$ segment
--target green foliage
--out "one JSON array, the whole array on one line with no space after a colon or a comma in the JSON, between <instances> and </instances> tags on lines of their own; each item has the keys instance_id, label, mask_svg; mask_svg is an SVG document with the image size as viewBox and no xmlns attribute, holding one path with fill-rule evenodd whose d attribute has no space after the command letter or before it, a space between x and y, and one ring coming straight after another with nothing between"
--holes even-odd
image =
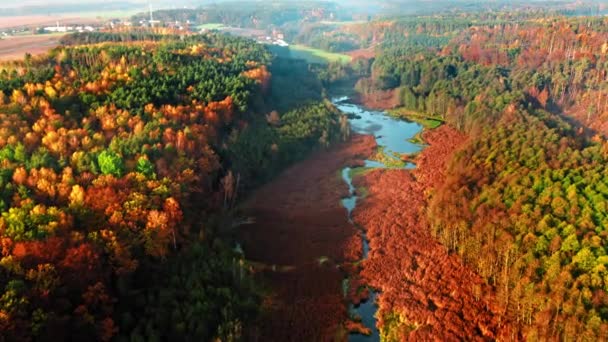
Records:
<instances>
[{"instance_id":1,"label":"green foliage","mask_svg":"<svg viewBox=\"0 0 608 342\"><path fill-rule=\"evenodd\" d=\"M275 129L271 128L263 119L255 122L240 133L234 132L230 137L230 142L229 151L233 164L233 168L239 172L245 179L252 183L259 182L263 182L279 171L277 150L273 150L273 145L278 146L278 135Z\"/></svg>"},{"instance_id":2,"label":"green foliage","mask_svg":"<svg viewBox=\"0 0 608 342\"><path fill-rule=\"evenodd\" d=\"M198 24L214 23L234 27L265 29L269 27L296 25L306 21L313 21L330 20L330 15L347 19L347 14L334 3L328 2L304 1L285 3L278 2L272 3L253 1L241 1L228 3L219 3L194 9L178 9L155 11L154 18L167 22L173 22L177 21ZM139 14L132 18L133 23L148 19L147 14ZM320 17L318 13L323 13Z\"/></svg>"},{"instance_id":3,"label":"green foliage","mask_svg":"<svg viewBox=\"0 0 608 342\"><path fill-rule=\"evenodd\" d=\"M580 245L578 239L575 234L570 234L563 242L560 250L564 252L570 252L575 253L579 251L580 247Z\"/></svg>"},{"instance_id":4,"label":"green foliage","mask_svg":"<svg viewBox=\"0 0 608 342\"><path fill-rule=\"evenodd\" d=\"M26 289L25 285L22 281L18 280L11 280L6 283L3 294L0 298L0 308L5 312L15 315L21 316L25 314L24 310L28 302L24 296Z\"/></svg>"},{"instance_id":5,"label":"green foliage","mask_svg":"<svg viewBox=\"0 0 608 342\"><path fill-rule=\"evenodd\" d=\"M155 172L154 165L150 162L148 158L140 157L137 162L137 166L136 168L137 172L141 173L147 177L150 178L155 178Z\"/></svg>"},{"instance_id":6,"label":"green foliage","mask_svg":"<svg viewBox=\"0 0 608 342\"><path fill-rule=\"evenodd\" d=\"M172 258L158 267L143 269L134 275L134 280L147 288L145 291L125 300L121 303L122 321L125 330L121 332L118 340L140 338L146 340L152 339L185 341L190 340L208 341L217 338L224 340L235 340L241 337L244 322L254 317L259 303L252 287L252 280L246 269L246 264L240 256L222 249L212 249L200 243L195 243L178 256Z\"/></svg>"},{"instance_id":7,"label":"green foliage","mask_svg":"<svg viewBox=\"0 0 608 342\"><path fill-rule=\"evenodd\" d=\"M239 134L232 135L229 150L234 166L246 179L257 183L262 182L287 165L306 156L313 150L327 147L331 144L341 139L340 122L341 113L330 103L316 103L302 106L282 114L278 126L273 126L261 121L256 122Z\"/></svg>"},{"instance_id":8,"label":"green foliage","mask_svg":"<svg viewBox=\"0 0 608 342\"><path fill-rule=\"evenodd\" d=\"M271 90L269 95L270 101L276 107L272 108L282 112L287 111L310 102L322 100L322 84L317 76L305 61L279 57L273 61L270 70L272 74Z\"/></svg>"},{"instance_id":9,"label":"green foliage","mask_svg":"<svg viewBox=\"0 0 608 342\"><path fill-rule=\"evenodd\" d=\"M113 175L117 177L121 177L124 171L124 167L122 158L114 152L109 150L105 150L100 153L97 158L98 164L100 169L103 174L108 175Z\"/></svg>"},{"instance_id":10,"label":"green foliage","mask_svg":"<svg viewBox=\"0 0 608 342\"><path fill-rule=\"evenodd\" d=\"M43 338L48 334L59 340L239 340L245 325L253 318L259 304L245 261L231 250L232 237L223 234L225 218L215 220L218 214L231 215L217 200L224 186L221 176L234 175L234 193L248 190L314 149L325 147L341 137L340 113L323 101L321 82L304 61L273 60L266 47L246 39L217 34L195 35L160 35L143 29L129 32L99 32L70 35L63 40L66 45L52 50L48 55L4 64L0 75L0 233L2 254L0 267L0 328L3 339L21 341Z\"/></svg>"},{"instance_id":11,"label":"green foliage","mask_svg":"<svg viewBox=\"0 0 608 342\"><path fill-rule=\"evenodd\" d=\"M289 57L297 59L303 59L310 63L329 64L327 63L333 62L345 64L350 62L352 59L350 56L333 52L329 52L325 50L318 49L309 47L302 45L292 45L288 47L289 51Z\"/></svg>"},{"instance_id":12,"label":"green foliage","mask_svg":"<svg viewBox=\"0 0 608 342\"><path fill-rule=\"evenodd\" d=\"M449 169L446 183L433 193L428 212L433 231L443 244L457 252L497 289L497 297L516 322L523 322L522 333L530 339L597 339L608 325L608 300L605 296L607 274L605 265L608 188L605 181L607 148L603 138L588 139L595 133L606 134L603 125L606 108L602 76L606 71L605 44L587 39L604 33L605 21L592 18L553 19L554 23L534 19L541 14L510 13L467 15L460 18L410 18L394 21L391 29L384 30L385 38L372 67L371 77L358 82L356 90L367 95L382 90L392 90L396 104L402 106L396 113L439 119L471 135L465 149L456 154ZM518 17L516 26L505 23L502 16ZM571 112L577 117L573 120L563 120L562 112ZM563 57L570 45L571 57Z\"/></svg>"},{"instance_id":13,"label":"green foliage","mask_svg":"<svg viewBox=\"0 0 608 342\"><path fill-rule=\"evenodd\" d=\"M606 160L599 144L583 145L575 138L568 126L555 117L548 116L546 112L521 112L505 114L491 129L487 128L458 155L452 164L448 180L431 203L429 216L433 222L434 231L443 243L459 251L490 283L495 284L502 303L522 320L527 318L530 310L541 315L561 307L581 308L586 307L596 312L607 310L608 301L602 300L590 301L590 294L605 290L608 273L602 263L607 251L605 225L607 215L602 204L608 199L602 192ZM573 309L558 312L549 324L556 327L573 319L582 323L596 318L591 311L577 311ZM587 293L587 299L565 296L555 298L555 293ZM506 268L492 269L492 262L504 263ZM541 326L532 325L531 331L543 331ZM595 334L581 325L578 331ZM528 286L533 292L524 291Z\"/></svg>"},{"instance_id":14,"label":"green foliage","mask_svg":"<svg viewBox=\"0 0 608 342\"><path fill-rule=\"evenodd\" d=\"M408 321L405 316L395 312L390 312L383 317L383 321L387 323L381 328L380 333L380 337L381 341L385 341L390 342L402 340L404 335L403 334L414 330L418 327L416 325L409 322Z\"/></svg>"},{"instance_id":15,"label":"green foliage","mask_svg":"<svg viewBox=\"0 0 608 342\"><path fill-rule=\"evenodd\" d=\"M585 272L589 272L595 267L596 263L596 258L593 252L588 248L583 248L574 256L572 260L576 264L578 268Z\"/></svg>"},{"instance_id":16,"label":"green foliage","mask_svg":"<svg viewBox=\"0 0 608 342\"><path fill-rule=\"evenodd\" d=\"M374 61L372 86L360 86L359 91L364 93L390 89L397 89L398 103L406 111L421 113L421 116L435 117L448 122L460 129L470 130L473 125L482 125L495 119L509 104L521 102L525 99L521 92L511 90L508 70L497 66L487 67L465 61L456 56L442 56L408 45L392 45L386 47Z\"/></svg>"},{"instance_id":17,"label":"green foliage","mask_svg":"<svg viewBox=\"0 0 608 342\"><path fill-rule=\"evenodd\" d=\"M3 64L0 73L0 117L3 127L0 134L0 233L2 253L0 264L0 328L3 339L25 341L52 335L59 340L154 340L159 338L189 340L237 340L246 321L252 318L258 304L244 264L234 265L228 237L215 233L221 229L200 224L219 212L215 199L220 186L220 172L242 166L243 179L255 165L241 164L227 152L230 135L238 139L248 125L258 122L275 132L265 121L265 108L278 106L262 97L268 84L271 56L265 47L247 39L214 34L195 36L162 35L143 30L130 32L74 34L64 38L65 45L39 57ZM246 140L254 146L268 147L253 132ZM299 102L320 101L320 86L313 98L300 97ZM264 161L270 170L278 167L272 157ZM312 85L321 83L307 70ZM124 44L145 39L146 44Z\"/></svg>"},{"instance_id":18,"label":"green foliage","mask_svg":"<svg viewBox=\"0 0 608 342\"><path fill-rule=\"evenodd\" d=\"M414 111L406 109L405 107L401 107L403 108L398 108L388 111L390 115L396 117L401 118L415 122L420 124L427 129L435 129L443 124L443 120L433 117L429 117Z\"/></svg>"},{"instance_id":19,"label":"green foliage","mask_svg":"<svg viewBox=\"0 0 608 342\"><path fill-rule=\"evenodd\" d=\"M23 144L19 143L15 146L15 147L12 153L12 158L15 162L24 163L26 162L27 156L25 148ZM12 148L12 146L8 148ZM9 152L9 156L11 155Z\"/></svg>"},{"instance_id":20,"label":"green foliage","mask_svg":"<svg viewBox=\"0 0 608 342\"><path fill-rule=\"evenodd\" d=\"M325 103L301 107L290 111L281 116L281 120L282 124L279 128L279 134L281 140L288 150L292 149L291 145L304 145L309 149L317 145L326 147L341 134L339 131L338 119L340 115L339 111L329 103ZM294 150L293 153L299 153Z\"/></svg>"}]
</instances>

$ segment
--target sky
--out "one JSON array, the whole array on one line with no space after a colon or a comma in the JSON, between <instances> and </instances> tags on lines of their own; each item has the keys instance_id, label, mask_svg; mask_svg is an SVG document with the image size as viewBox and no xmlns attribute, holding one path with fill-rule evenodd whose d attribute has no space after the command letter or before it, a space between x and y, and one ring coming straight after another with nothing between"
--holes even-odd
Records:
<instances>
[{"instance_id":1,"label":"sky","mask_svg":"<svg viewBox=\"0 0 608 342\"><path fill-rule=\"evenodd\" d=\"M13 8L35 6L61 5L78 4L114 3L118 4L122 4L147 5L148 0L78 0L8 0L0 0L0 8ZM149 2L153 4L158 4L172 2L188 2L179 0L175 1L161 0L149 0Z\"/></svg>"},{"instance_id":2,"label":"sky","mask_svg":"<svg viewBox=\"0 0 608 342\"><path fill-rule=\"evenodd\" d=\"M145 6L149 3L158 8L180 7L186 5L199 5L211 3L215 3L230 0L0 0L0 9L12 9L35 6L36 7L48 7L57 10L56 6L61 5L74 5L99 4L105 6L140 7ZM498 0L452 0L456 2L486 3L495 2ZM415 0L385 0L388 2L403 2L416 3ZM347 5L350 0L324 0L337 2L343 5ZM608 3L608 0L584 0L584 2ZM529 0L530 3L546 2L550 1L554 2L556 0ZM423 3L427 3L441 0L416 0ZM281 1L298 1L296 0L278 0ZM373 2L378 2L383 0L376 0ZM261 1L269 1L267 0L258 0ZM569 0L574 2L577 0Z\"/></svg>"}]
</instances>

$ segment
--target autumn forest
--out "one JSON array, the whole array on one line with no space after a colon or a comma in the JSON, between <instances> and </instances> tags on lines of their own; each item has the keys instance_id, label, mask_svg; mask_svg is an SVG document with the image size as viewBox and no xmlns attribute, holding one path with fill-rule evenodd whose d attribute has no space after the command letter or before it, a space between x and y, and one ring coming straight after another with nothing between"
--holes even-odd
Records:
<instances>
[{"instance_id":1,"label":"autumn forest","mask_svg":"<svg viewBox=\"0 0 608 342\"><path fill-rule=\"evenodd\" d=\"M231 227L230 209L237 200L237 186L252 187L295 157L291 150L305 151L340 139L339 114L318 99L287 104L281 127L267 124L279 119L277 112L258 116L272 105L264 95L271 91L268 64L271 57L263 47L246 40L219 35L186 38L163 36L163 43L152 42L153 33L142 42L126 45L111 43L112 35L93 37L99 44L61 48L44 55L5 65L0 79L2 177L1 185L2 285L0 326L7 340L54 339L148 339L181 338L204 340L215 336L228 337L239 333L242 319L256 310L256 299L251 295L239 255L221 238Z\"/></svg>"},{"instance_id":2,"label":"autumn forest","mask_svg":"<svg viewBox=\"0 0 608 342\"><path fill-rule=\"evenodd\" d=\"M247 1L240 9L158 10L160 21L216 21L242 29L282 31L290 42L346 57L321 63L291 56L288 49L213 29L195 33L166 25L145 28L125 27L69 34L46 53L0 63L0 341L270 341L344 341L359 337L372 341L432 340L599 341L608 338L608 18L564 10L525 7L399 16L361 16L332 3L283 4L270 9ZM364 111L417 125L413 153L385 153L374 125L363 134L354 130ZM374 311L366 317L356 309L370 302ZM353 209L339 203L351 195L357 199ZM361 110L358 114L343 112L344 102Z\"/></svg>"}]
</instances>

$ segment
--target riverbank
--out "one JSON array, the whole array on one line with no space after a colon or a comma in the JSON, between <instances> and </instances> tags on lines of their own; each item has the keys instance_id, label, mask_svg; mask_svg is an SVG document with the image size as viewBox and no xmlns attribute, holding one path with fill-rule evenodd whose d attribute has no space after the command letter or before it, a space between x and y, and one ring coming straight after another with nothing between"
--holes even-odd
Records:
<instances>
[{"instance_id":1,"label":"riverbank","mask_svg":"<svg viewBox=\"0 0 608 342\"><path fill-rule=\"evenodd\" d=\"M503 318L504 311L493 298L493 289L431 236L425 210L427 202L437 185L444 183L447 164L456 150L466 142L465 136L446 125L421 133L425 146L410 143L407 139L420 131L421 125L396 120L381 112L371 111L338 98L336 106L350 117L351 131L366 135L355 135L352 141L317 153L287 170L272 182L261 188L245 203L245 215L255 218L255 223L241 228L239 236L248 259L255 265L257 279L267 290L260 317L253 329L248 329L248 340L315 341L367 340L363 335L347 336L349 332L373 333L370 342L380 337L373 327L376 321L382 335L388 340L420 339L463 340L511 339L508 321ZM413 159L417 169L409 170L414 164L395 166L371 160L380 148L388 156L402 156L414 154L424 149ZM352 176L355 189L350 188Z\"/></svg>"},{"instance_id":2,"label":"riverbank","mask_svg":"<svg viewBox=\"0 0 608 342\"><path fill-rule=\"evenodd\" d=\"M502 318L503 310L497 306L490 287L484 284L483 280L464 264L458 256L451 254L431 236L425 213L427 199L436 185L444 181L444 173L451 155L465 142L465 137L447 125L422 134L429 146L415 159L417 167L414 171L394 169L375 170L355 178L355 186L367 188L367 195L353 212L353 220L365 229L370 245L369 258L362 263L361 276L365 282L381 292L379 299L378 324L382 335L389 340L467 340L504 339L510 338L509 322Z\"/></svg>"},{"instance_id":3,"label":"riverbank","mask_svg":"<svg viewBox=\"0 0 608 342\"><path fill-rule=\"evenodd\" d=\"M340 170L346 166L359 166L375 151L376 143L372 136L354 135L350 142L322 151L284 171L277 179L257 190L244 206L245 213L255 219L255 224L243 226L240 230L239 236L248 259L268 266L256 273L257 279L268 288L268 295L264 300L261 315L248 339L262 341L310 341L345 340L347 332L343 325L347 316L347 308L343 292L343 281L346 273L341 265L355 262L361 258L361 239L357 230L348 221L345 210L339 201L348 195L349 189L340 177Z\"/></svg>"}]
</instances>

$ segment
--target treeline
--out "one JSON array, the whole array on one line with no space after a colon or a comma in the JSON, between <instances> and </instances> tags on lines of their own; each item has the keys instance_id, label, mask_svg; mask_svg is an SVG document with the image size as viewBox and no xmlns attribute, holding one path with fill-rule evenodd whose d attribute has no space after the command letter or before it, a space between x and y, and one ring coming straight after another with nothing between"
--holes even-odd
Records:
<instances>
[{"instance_id":1,"label":"treeline","mask_svg":"<svg viewBox=\"0 0 608 342\"><path fill-rule=\"evenodd\" d=\"M79 33L79 32L64 36L60 39L60 43L66 46L79 45L94 44L106 42L121 43L127 43L141 41L149 41L156 42L166 40L166 41L177 40L178 36L176 35L169 36L165 34L156 33L152 31L144 29L138 30L131 30L123 32L85 32Z\"/></svg>"},{"instance_id":2,"label":"treeline","mask_svg":"<svg viewBox=\"0 0 608 342\"><path fill-rule=\"evenodd\" d=\"M195 9L158 10L153 13L154 19L169 23L177 21L184 23L188 22L192 25L211 23L217 23L235 27L261 29L265 30L272 27L278 27L290 23L314 22L324 20L343 18L348 10L330 2L315 2L305 1L301 2L273 3L242 1L231 1L210 5ZM134 22L149 19L149 13L143 13L131 17Z\"/></svg>"},{"instance_id":3,"label":"treeline","mask_svg":"<svg viewBox=\"0 0 608 342\"><path fill-rule=\"evenodd\" d=\"M410 109L436 114L446 115L446 108L470 101L476 95L475 84L486 86L493 78L506 81L502 86L522 93L532 102L552 111L563 110L588 127L601 134L607 132L603 123L608 116L608 95L604 85L607 73L606 65L607 38L605 18L567 18L538 19L516 23L499 22L481 25L471 22L469 27L445 36L430 34L422 34L391 38L385 34L381 36L377 55L372 68L372 78L362 81L358 91L369 93L379 90L397 89L400 103ZM493 68L494 76L482 74Z\"/></svg>"},{"instance_id":4,"label":"treeline","mask_svg":"<svg viewBox=\"0 0 608 342\"><path fill-rule=\"evenodd\" d=\"M531 27L547 25L555 21L555 11L549 12L545 7L552 7L539 4L536 8L525 4L513 4L515 8L489 11L484 11L483 6L475 11L470 9L457 15L451 13L447 14L443 11L436 9L433 14L395 17L396 13L391 13L391 17L376 17L372 21L347 23L336 25L326 22L309 22L304 24L288 25L283 26L290 38L299 43L334 52L342 52L365 48L375 47L381 44L388 46L410 46L413 41L418 45L437 48L446 46L448 42L460 35L476 35L480 29L489 29L494 35L498 31L508 27L515 29L523 26L527 29ZM584 17L584 26L592 22L602 22L601 18ZM593 30L605 30L602 25L595 24ZM466 39L459 38L454 40L466 44ZM569 22L576 22L577 18L572 18ZM516 41L516 32L511 34ZM451 6L445 5L444 11ZM497 4L491 4L487 6L492 7ZM547 16L552 19L546 20Z\"/></svg>"},{"instance_id":5,"label":"treeline","mask_svg":"<svg viewBox=\"0 0 608 342\"><path fill-rule=\"evenodd\" d=\"M326 23L310 23L296 27L288 31L295 42L334 52L343 52L366 48L372 48L380 45L393 46L415 45L429 47L443 47L460 32L467 30L477 24L489 23L498 24L497 19L480 18L475 15L475 22L470 18L474 15L463 15L462 18L441 15L425 16L414 16L390 19L380 18L365 23L357 22L351 24L333 25ZM522 21L518 18L513 20L504 22L512 23Z\"/></svg>"},{"instance_id":6,"label":"treeline","mask_svg":"<svg viewBox=\"0 0 608 342\"><path fill-rule=\"evenodd\" d=\"M602 340L606 338L608 314L606 236L606 200L608 193L605 185L607 145L582 143L575 138L572 128L546 112L527 112L511 108L505 111L494 127L483 127L483 132L455 157L450 168L447 182L437 189L428 210L434 232L445 246L456 251L496 288L500 302L519 325L528 339L537 340L557 339L568 340Z\"/></svg>"},{"instance_id":7,"label":"treeline","mask_svg":"<svg viewBox=\"0 0 608 342\"><path fill-rule=\"evenodd\" d=\"M320 84L304 65L293 65L294 73L291 87L276 88L269 72L272 57L264 47L248 40L219 35L162 38L162 43L136 32L136 44L113 43L121 34L83 34L68 39L79 46L53 49L49 54L3 65L0 74L0 275L0 334L11 341L53 338L60 340L233 340L241 337L245 324L257 313L258 297L242 254L230 238L232 227L238 223L230 210L245 190L313 149L323 148L349 134L344 117L318 96ZM303 94L277 104L272 99L290 96L297 86ZM82 45L83 41L106 41L101 45ZM318 89L317 97L306 96Z\"/></svg>"},{"instance_id":8,"label":"treeline","mask_svg":"<svg viewBox=\"0 0 608 342\"><path fill-rule=\"evenodd\" d=\"M458 56L465 61L486 66L499 66L509 71L518 82L517 87L544 107L554 112L565 111L568 115L597 133L605 135L607 131L604 123L608 115L608 97L604 86L607 72L606 41L608 37L606 30L606 19L600 17L550 18L515 24L508 24L477 26L462 32L440 51L445 55L450 54Z\"/></svg>"},{"instance_id":9,"label":"treeline","mask_svg":"<svg viewBox=\"0 0 608 342\"><path fill-rule=\"evenodd\" d=\"M518 80L513 79L509 70L498 66L488 67L468 62L457 56L438 56L432 52L422 51L418 46L387 48L374 61L370 78L360 80L355 87L358 91L364 93L372 93L378 90L393 90L397 99L396 103L403 108L439 118L446 121L459 129L470 131L476 126L481 126L500 115L506 106L525 99L525 93L517 88Z\"/></svg>"}]
</instances>

